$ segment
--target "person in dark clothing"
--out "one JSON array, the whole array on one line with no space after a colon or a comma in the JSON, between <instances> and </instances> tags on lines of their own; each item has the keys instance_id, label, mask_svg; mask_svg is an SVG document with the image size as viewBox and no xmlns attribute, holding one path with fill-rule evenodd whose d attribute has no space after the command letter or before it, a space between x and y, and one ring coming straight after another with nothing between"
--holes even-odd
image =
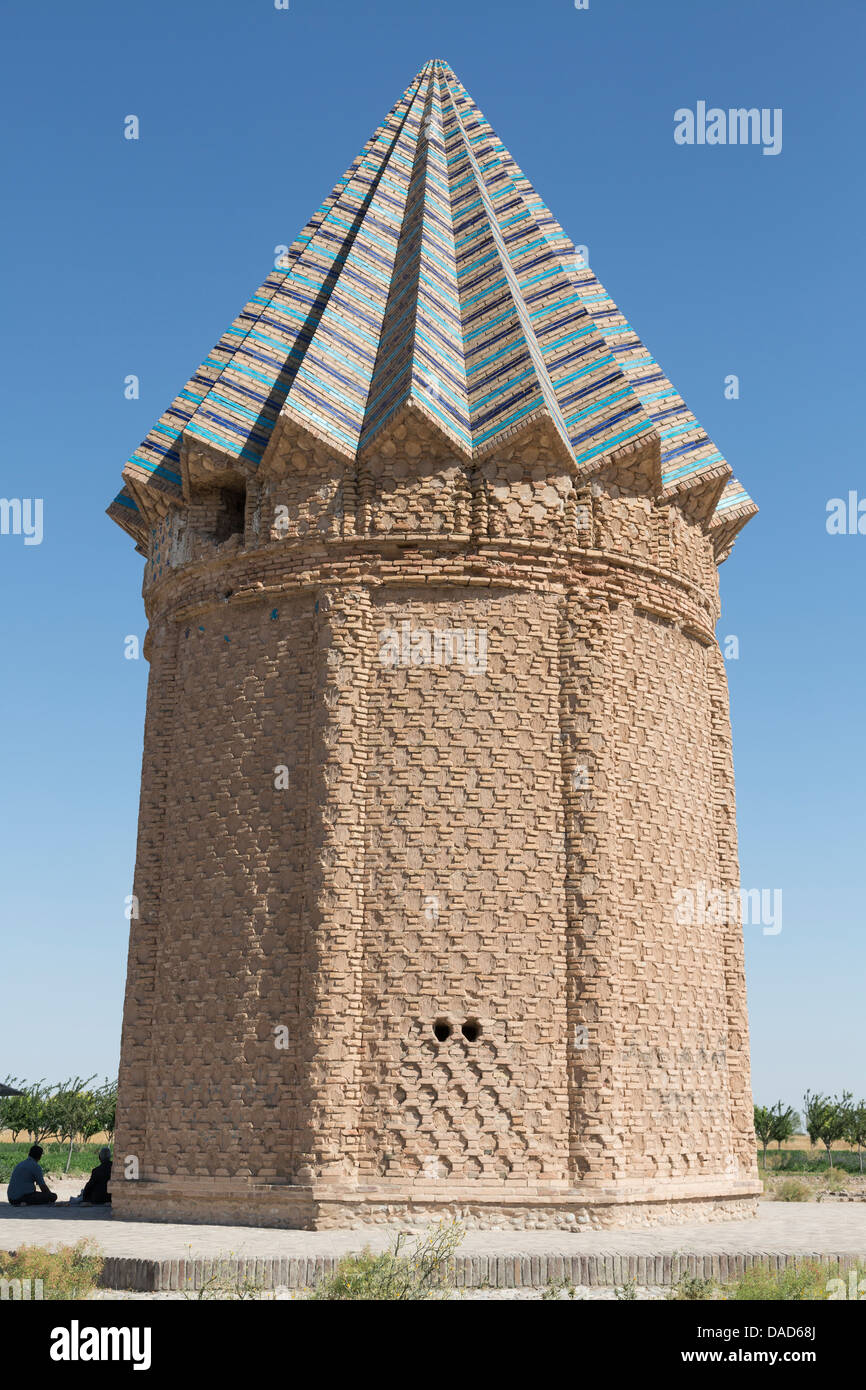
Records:
<instances>
[{"instance_id":1,"label":"person in dark clothing","mask_svg":"<svg viewBox=\"0 0 866 1390\"><path fill-rule=\"evenodd\" d=\"M48 1189L39 1161L44 1153L42 1147L37 1144L30 1147L27 1158L16 1165L12 1172L8 1186L7 1195L10 1205L29 1206L53 1204L57 1201L57 1194Z\"/></svg>"},{"instance_id":2,"label":"person in dark clothing","mask_svg":"<svg viewBox=\"0 0 866 1390\"><path fill-rule=\"evenodd\" d=\"M98 1152L99 1164L92 1169L89 1179L83 1190L80 1200L84 1203L98 1205L111 1204L111 1197L107 1190L107 1185L111 1177L112 1168L111 1151L108 1146L103 1146Z\"/></svg>"}]
</instances>

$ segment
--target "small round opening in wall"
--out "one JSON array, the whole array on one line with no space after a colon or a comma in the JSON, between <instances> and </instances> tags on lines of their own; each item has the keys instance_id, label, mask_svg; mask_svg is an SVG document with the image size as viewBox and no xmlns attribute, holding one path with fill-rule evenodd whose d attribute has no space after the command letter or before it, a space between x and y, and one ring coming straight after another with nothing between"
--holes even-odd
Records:
<instances>
[{"instance_id":1,"label":"small round opening in wall","mask_svg":"<svg viewBox=\"0 0 866 1390\"><path fill-rule=\"evenodd\" d=\"M465 1039L470 1042L474 1042L480 1035L481 1031L481 1027L477 1020L473 1019L469 1019L462 1026L462 1033Z\"/></svg>"},{"instance_id":2,"label":"small round opening in wall","mask_svg":"<svg viewBox=\"0 0 866 1390\"><path fill-rule=\"evenodd\" d=\"M439 1042L444 1042L451 1036L452 1030L451 1026L446 1020L437 1020L433 1026L434 1035Z\"/></svg>"}]
</instances>

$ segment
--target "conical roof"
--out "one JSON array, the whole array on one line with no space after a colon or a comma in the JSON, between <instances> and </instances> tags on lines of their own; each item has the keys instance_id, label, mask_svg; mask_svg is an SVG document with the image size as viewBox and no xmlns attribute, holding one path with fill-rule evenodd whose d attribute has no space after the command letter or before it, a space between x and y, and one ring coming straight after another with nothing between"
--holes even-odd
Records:
<instances>
[{"instance_id":1,"label":"conical roof","mask_svg":"<svg viewBox=\"0 0 866 1390\"><path fill-rule=\"evenodd\" d=\"M139 542L170 500L184 496L184 451L205 452L215 467L253 473L284 429L305 430L349 461L365 450L406 410L418 411L466 460L485 454L505 438L541 419L573 473L587 479L624 455L645 449L657 455L661 496L690 492L716 538L717 553L726 554L737 531L757 509L678 393L530 184L446 62L435 58L425 65L292 245L124 467L125 486L108 510Z\"/></svg>"}]
</instances>

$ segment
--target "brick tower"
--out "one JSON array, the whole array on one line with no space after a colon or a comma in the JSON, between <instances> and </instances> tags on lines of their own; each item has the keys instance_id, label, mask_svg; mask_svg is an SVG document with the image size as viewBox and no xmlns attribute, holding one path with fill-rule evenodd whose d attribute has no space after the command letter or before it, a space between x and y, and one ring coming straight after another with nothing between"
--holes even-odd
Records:
<instances>
[{"instance_id":1,"label":"brick tower","mask_svg":"<svg viewBox=\"0 0 866 1390\"><path fill-rule=\"evenodd\" d=\"M729 913L683 913L690 892L739 891L727 682L714 628L719 614L717 566L757 508L444 61L426 64L319 209L125 467L123 489L109 510L144 555L150 674L119 1098L115 1203L118 1216L320 1227L457 1214L474 1225L621 1225L751 1213L757 1194L741 927Z\"/></svg>"}]
</instances>

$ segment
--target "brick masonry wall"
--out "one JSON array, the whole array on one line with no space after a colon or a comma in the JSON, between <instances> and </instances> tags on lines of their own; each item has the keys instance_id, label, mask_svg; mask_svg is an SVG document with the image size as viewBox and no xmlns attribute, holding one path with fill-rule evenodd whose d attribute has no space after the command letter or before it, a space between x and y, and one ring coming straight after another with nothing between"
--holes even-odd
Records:
<instances>
[{"instance_id":1,"label":"brick masonry wall","mask_svg":"<svg viewBox=\"0 0 866 1390\"><path fill-rule=\"evenodd\" d=\"M114 1183L116 1213L306 1225L395 1218L409 1211L452 1211L480 1224L614 1224L751 1208L755 1177L740 927L676 921L677 889L738 881L725 669L712 632L718 606L710 544L700 524L651 495L652 461L638 460L621 483L582 484L570 476L539 429L470 468L448 454L423 424L399 423L357 467L306 438L288 439L248 489L241 533L225 537L225 501L171 512L155 533L145 578L151 665L135 891L141 910L131 929L117 1153L137 1159L140 1182Z\"/></svg>"},{"instance_id":2,"label":"brick masonry wall","mask_svg":"<svg viewBox=\"0 0 866 1390\"><path fill-rule=\"evenodd\" d=\"M250 610L221 605L196 621L161 632L155 646L174 647L171 676L175 697L170 714L155 670L150 691L168 773L158 783L159 814L152 817L149 798L141 822L147 842L152 818L160 823L159 866L142 881L142 851L135 881L142 919L132 930L156 986L148 1025L146 1166L158 1172L233 1174L252 1165L260 1174L281 1173L301 1142L297 1091L303 1077L300 1008L307 861L307 785L313 682L316 676L314 599L310 595ZM276 765L288 766L291 791L274 789ZM276 1052L272 1027L288 1026L288 1048ZM146 747L144 799L150 785Z\"/></svg>"},{"instance_id":3,"label":"brick masonry wall","mask_svg":"<svg viewBox=\"0 0 866 1390\"><path fill-rule=\"evenodd\" d=\"M623 602L610 612L607 680L605 686L607 855L600 865L617 931L604 964L614 991L607 1029L611 1085L604 1177L677 1177L726 1171L730 1162L726 995L723 951L718 925L676 922L676 889L718 879L716 831L713 819L712 741L706 681L706 648L665 620Z\"/></svg>"},{"instance_id":4,"label":"brick masonry wall","mask_svg":"<svg viewBox=\"0 0 866 1390\"><path fill-rule=\"evenodd\" d=\"M567 1172L566 1042L564 981L566 932L558 732L558 600L552 594L387 587L374 608L376 632L459 632L467 643L486 644L484 670L456 664L393 666L376 661L369 704L369 742L375 752L368 770L365 981L365 1174L415 1176L431 1171L440 1178L565 1179ZM451 1031L441 1042L433 1033L437 1020ZM481 1029L472 1041L463 1034L465 1024Z\"/></svg>"}]
</instances>

